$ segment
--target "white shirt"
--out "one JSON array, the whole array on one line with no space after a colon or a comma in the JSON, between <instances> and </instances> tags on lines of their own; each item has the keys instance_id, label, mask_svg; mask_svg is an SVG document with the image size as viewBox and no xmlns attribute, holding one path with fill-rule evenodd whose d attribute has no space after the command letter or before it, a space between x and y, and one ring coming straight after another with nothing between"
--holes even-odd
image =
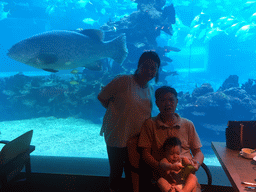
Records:
<instances>
[{"instance_id":1,"label":"white shirt","mask_svg":"<svg viewBox=\"0 0 256 192\"><path fill-rule=\"evenodd\" d=\"M152 100L153 87L149 86L145 88L141 88L135 80L133 75L124 75L117 77L101 90L99 97L105 99L110 99L105 116L104 115L103 123L101 131L101 136L104 132L105 140L107 145L113 147L126 147L127 140L131 137L139 133L140 133L141 127L144 121L151 116Z\"/></svg>"}]
</instances>

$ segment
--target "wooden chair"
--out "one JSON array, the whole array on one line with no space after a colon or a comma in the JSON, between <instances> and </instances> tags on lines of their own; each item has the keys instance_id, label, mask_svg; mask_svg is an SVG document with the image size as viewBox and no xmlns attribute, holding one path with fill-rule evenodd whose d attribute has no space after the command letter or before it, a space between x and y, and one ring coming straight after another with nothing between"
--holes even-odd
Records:
<instances>
[{"instance_id":1,"label":"wooden chair","mask_svg":"<svg viewBox=\"0 0 256 192\"><path fill-rule=\"evenodd\" d=\"M8 182L13 181L16 176L20 173L24 166L25 166L26 176L28 179L31 173L30 154L31 153L35 150L35 146L31 145L30 145L32 137L33 131L34 130L31 130L11 141L4 141L6 140L0 141L0 143L1 143L5 144L0 153L0 189L5 188Z\"/></svg>"},{"instance_id":2,"label":"wooden chair","mask_svg":"<svg viewBox=\"0 0 256 192\"><path fill-rule=\"evenodd\" d=\"M131 166L131 173L133 185L133 191L135 192L139 192L139 172L140 174L139 165L140 154L138 151L138 143L139 135L136 135L128 140L127 144L129 159ZM203 162L201 165L202 169L203 168L206 173L208 179L208 183L206 187L202 189L202 191L206 191L206 190L212 183L212 176L210 171L208 167Z\"/></svg>"}]
</instances>

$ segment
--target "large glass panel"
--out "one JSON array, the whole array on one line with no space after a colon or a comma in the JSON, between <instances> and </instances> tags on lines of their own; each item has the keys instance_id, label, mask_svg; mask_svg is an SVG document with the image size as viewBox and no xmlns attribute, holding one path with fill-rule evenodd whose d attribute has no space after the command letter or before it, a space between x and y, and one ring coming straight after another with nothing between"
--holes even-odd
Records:
<instances>
[{"instance_id":1,"label":"large glass panel","mask_svg":"<svg viewBox=\"0 0 256 192\"><path fill-rule=\"evenodd\" d=\"M22 0L10 1L4 0L0 2L0 100L0 139L10 140L33 128L34 132L32 143L37 146L32 155L90 157L107 158L106 145L103 137L99 135L105 110L97 99L97 95L102 87L111 81L117 74L132 74L136 70L139 57L146 50L155 50L161 58L160 80L158 84L153 84L155 89L163 85L173 86L179 93L179 100L177 112L194 123L203 145L202 151L205 155L205 163L209 165L219 165L211 148L211 141L225 141L225 130L229 120L255 120L256 106L255 64L256 54L256 1L238 0L122 0ZM100 32L82 30L86 29L97 29L102 31L103 37ZM118 63L123 53L125 58L122 65ZM127 58L122 51L126 45L128 52ZM159 112L155 104L154 105L153 116ZM86 42L81 37L87 36ZM100 61L92 63L92 59ZM93 57L91 50L96 52ZM49 33L42 37L45 32Z\"/></svg>"}]
</instances>

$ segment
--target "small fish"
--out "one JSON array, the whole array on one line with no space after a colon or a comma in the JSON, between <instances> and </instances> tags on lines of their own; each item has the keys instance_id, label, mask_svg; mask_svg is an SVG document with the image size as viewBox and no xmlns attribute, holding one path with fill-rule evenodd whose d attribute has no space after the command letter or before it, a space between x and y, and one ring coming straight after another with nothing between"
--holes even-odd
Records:
<instances>
[{"instance_id":1,"label":"small fish","mask_svg":"<svg viewBox=\"0 0 256 192\"><path fill-rule=\"evenodd\" d=\"M256 23L256 11L250 18L250 22L252 22Z\"/></svg>"},{"instance_id":2,"label":"small fish","mask_svg":"<svg viewBox=\"0 0 256 192\"><path fill-rule=\"evenodd\" d=\"M6 11L8 12L2 10L1 12L0 10L0 21L6 19L9 14L10 16L10 11Z\"/></svg>"},{"instance_id":3,"label":"small fish","mask_svg":"<svg viewBox=\"0 0 256 192\"><path fill-rule=\"evenodd\" d=\"M76 81L74 80L69 82L71 83L69 84L73 85L77 85L80 84Z\"/></svg>"},{"instance_id":4,"label":"small fish","mask_svg":"<svg viewBox=\"0 0 256 192\"><path fill-rule=\"evenodd\" d=\"M192 21L190 26L193 27L199 23L200 15L198 15L192 20L194 21Z\"/></svg>"},{"instance_id":5,"label":"small fish","mask_svg":"<svg viewBox=\"0 0 256 192\"><path fill-rule=\"evenodd\" d=\"M135 47L140 48L145 46L145 44L143 43L137 42L136 44L135 42Z\"/></svg>"},{"instance_id":6,"label":"small fish","mask_svg":"<svg viewBox=\"0 0 256 192\"><path fill-rule=\"evenodd\" d=\"M190 47L193 43L194 39L194 36L191 34L189 34L185 37L186 47Z\"/></svg>"},{"instance_id":7,"label":"small fish","mask_svg":"<svg viewBox=\"0 0 256 192\"><path fill-rule=\"evenodd\" d=\"M182 21L177 17L179 16L176 16L175 21L175 26L182 27L186 26L182 23ZM193 24L193 26L194 26L194 25Z\"/></svg>"},{"instance_id":8,"label":"small fish","mask_svg":"<svg viewBox=\"0 0 256 192\"><path fill-rule=\"evenodd\" d=\"M193 111L192 114L195 116L205 116L207 114L204 112Z\"/></svg>"},{"instance_id":9,"label":"small fish","mask_svg":"<svg viewBox=\"0 0 256 192\"><path fill-rule=\"evenodd\" d=\"M245 25L239 29L236 33L235 36L238 37L242 36L249 32L249 31L251 27L251 25Z\"/></svg>"},{"instance_id":10,"label":"small fish","mask_svg":"<svg viewBox=\"0 0 256 192\"><path fill-rule=\"evenodd\" d=\"M161 60L162 59L164 61L168 62L172 62L173 60L166 56L162 56Z\"/></svg>"},{"instance_id":11,"label":"small fish","mask_svg":"<svg viewBox=\"0 0 256 192\"><path fill-rule=\"evenodd\" d=\"M205 37L207 31L206 27L205 29L202 29L201 32L200 32L198 37L196 38L201 39L204 37Z\"/></svg>"},{"instance_id":12,"label":"small fish","mask_svg":"<svg viewBox=\"0 0 256 192\"><path fill-rule=\"evenodd\" d=\"M75 31L79 32L85 30L82 28L77 28Z\"/></svg>"},{"instance_id":13,"label":"small fish","mask_svg":"<svg viewBox=\"0 0 256 192\"><path fill-rule=\"evenodd\" d=\"M225 24L229 18L229 17L226 16L224 17L219 18L216 22L219 27L221 27L225 26Z\"/></svg>"},{"instance_id":14,"label":"small fish","mask_svg":"<svg viewBox=\"0 0 256 192\"><path fill-rule=\"evenodd\" d=\"M24 7L28 8L29 7L29 3L18 3L14 2L14 5L17 6Z\"/></svg>"},{"instance_id":15,"label":"small fish","mask_svg":"<svg viewBox=\"0 0 256 192\"><path fill-rule=\"evenodd\" d=\"M228 18L224 24L226 27L230 26L237 22L239 20L235 19L232 15L232 17Z\"/></svg>"},{"instance_id":16,"label":"small fish","mask_svg":"<svg viewBox=\"0 0 256 192\"><path fill-rule=\"evenodd\" d=\"M162 69L162 72L166 73L169 77L169 74L171 76L175 76L180 75L176 72L178 71L172 71L164 69Z\"/></svg>"},{"instance_id":17,"label":"small fish","mask_svg":"<svg viewBox=\"0 0 256 192\"><path fill-rule=\"evenodd\" d=\"M227 124L210 124L204 123L201 125L205 128L216 131L221 132L225 131L227 126L225 125Z\"/></svg>"},{"instance_id":18,"label":"small fish","mask_svg":"<svg viewBox=\"0 0 256 192\"><path fill-rule=\"evenodd\" d=\"M242 9L240 10L243 11L250 9L255 5L256 5L256 1L247 1L244 5Z\"/></svg>"},{"instance_id":19,"label":"small fish","mask_svg":"<svg viewBox=\"0 0 256 192\"><path fill-rule=\"evenodd\" d=\"M191 34L195 36L196 36L200 33L200 29L204 28L203 25L204 24L199 24L195 25L191 30L190 33Z\"/></svg>"},{"instance_id":20,"label":"small fish","mask_svg":"<svg viewBox=\"0 0 256 192\"><path fill-rule=\"evenodd\" d=\"M170 52L171 51L178 52L182 51L178 48L169 46L164 46L165 52Z\"/></svg>"},{"instance_id":21,"label":"small fish","mask_svg":"<svg viewBox=\"0 0 256 192\"><path fill-rule=\"evenodd\" d=\"M206 14L202 11L200 14L195 17L191 23L190 27L194 27L194 26L199 24L203 24L207 23L207 22L209 19L209 15Z\"/></svg>"},{"instance_id":22,"label":"small fish","mask_svg":"<svg viewBox=\"0 0 256 192\"><path fill-rule=\"evenodd\" d=\"M226 29L225 28L226 33L230 35L230 34L234 34L235 35L238 30L243 26L244 26L246 22L244 21L240 21L242 22L235 23Z\"/></svg>"},{"instance_id":23,"label":"small fish","mask_svg":"<svg viewBox=\"0 0 256 192\"><path fill-rule=\"evenodd\" d=\"M103 3L106 5L104 6L109 6L111 5L107 2L109 1L103 0Z\"/></svg>"},{"instance_id":24,"label":"small fish","mask_svg":"<svg viewBox=\"0 0 256 192\"><path fill-rule=\"evenodd\" d=\"M80 0L76 2L78 3L76 4L80 7L78 8L85 8L85 6L91 1L87 0Z\"/></svg>"},{"instance_id":25,"label":"small fish","mask_svg":"<svg viewBox=\"0 0 256 192\"><path fill-rule=\"evenodd\" d=\"M204 42L205 43L209 42L214 36L218 35L223 32L225 32L218 27L215 27L217 28L214 28L207 32L205 37Z\"/></svg>"},{"instance_id":26,"label":"small fish","mask_svg":"<svg viewBox=\"0 0 256 192\"><path fill-rule=\"evenodd\" d=\"M93 26L96 22L97 24L99 20L95 20L91 18L87 18L83 19L83 22L87 24Z\"/></svg>"},{"instance_id":27,"label":"small fish","mask_svg":"<svg viewBox=\"0 0 256 192\"><path fill-rule=\"evenodd\" d=\"M76 74L79 72L79 71L75 69L73 70L69 73Z\"/></svg>"},{"instance_id":28,"label":"small fish","mask_svg":"<svg viewBox=\"0 0 256 192\"><path fill-rule=\"evenodd\" d=\"M101 12L104 16L106 14L106 10L103 8L102 10L101 8Z\"/></svg>"},{"instance_id":29,"label":"small fish","mask_svg":"<svg viewBox=\"0 0 256 192\"><path fill-rule=\"evenodd\" d=\"M50 5L46 8L45 13L48 13L46 14L51 15L55 12L56 6L57 5Z\"/></svg>"},{"instance_id":30,"label":"small fish","mask_svg":"<svg viewBox=\"0 0 256 192\"><path fill-rule=\"evenodd\" d=\"M254 33L245 33L247 34L238 37L238 42L243 42L253 40L256 38L256 34Z\"/></svg>"},{"instance_id":31,"label":"small fish","mask_svg":"<svg viewBox=\"0 0 256 192\"><path fill-rule=\"evenodd\" d=\"M251 109L250 112L252 113L256 113L256 109L254 108L255 109Z\"/></svg>"}]
</instances>

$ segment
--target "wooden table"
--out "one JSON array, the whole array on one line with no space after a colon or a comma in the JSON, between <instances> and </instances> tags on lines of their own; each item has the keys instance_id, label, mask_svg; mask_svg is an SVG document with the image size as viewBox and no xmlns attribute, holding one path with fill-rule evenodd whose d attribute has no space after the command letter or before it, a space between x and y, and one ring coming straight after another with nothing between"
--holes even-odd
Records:
<instances>
[{"instance_id":1,"label":"wooden table","mask_svg":"<svg viewBox=\"0 0 256 192\"><path fill-rule=\"evenodd\" d=\"M235 191L249 191L245 187L250 185L247 185L240 183L243 181L254 183L256 183L256 162L255 162L251 159L246 159L242 157L239 155L239 151L228 149L225 142L212 142L212 148L214 151L225 172L233 187ZM256 191L256 189L254 190L250 190L252 191Z\"/></svg>"}]
</instances>

